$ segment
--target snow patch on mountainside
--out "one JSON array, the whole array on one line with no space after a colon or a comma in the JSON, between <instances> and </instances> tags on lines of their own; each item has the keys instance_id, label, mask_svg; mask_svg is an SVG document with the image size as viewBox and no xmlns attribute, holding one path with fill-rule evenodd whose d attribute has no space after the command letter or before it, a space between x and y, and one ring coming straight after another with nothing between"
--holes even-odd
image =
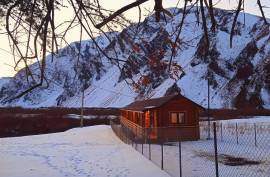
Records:
<instances>
[{"instance_id":1,"label":"snow patch on mountainside","mask_svg":"<svg viewBox=\"0 0 270 177\"><path fill-rule=\"evenodd\" d=\"M7 77L4 77L0 78L0 88L2 88L2 86L8 83L11 78Z\"/></svg>"},{"instance_id":2,"label":"snow patch on mountainside","mask_svg":"<svg viewBox=\"0 0 270 177\"><path fill-rule=\"evenodd\" d=\"M137 99L154 98L174 93L180 93L185 96L203 106L207 106L207 84L209 79L210 89L211 107L220 108L248 107L261 108L269 108L270 86L270 26L264 24L262 18L245 13L246 22L242 21L244 14L240 13L235 30L235 34L233 38L233 48L229 47L230 31L233 17L230 11L215 9L215 17L218 23L216 32L209 35L211 43L208 54L205 49L204 34L202 28L198 26L195 9L191 9L185 20L178 44L178 48L173 61L181 66L180 77L174 80L170 77L166 67L161 64L168 63L171 56L171 43L177 37L175 32L182 17L182 9L168 9L177 13L173 18L163 17L159 23L155 22L155 18L151 16L141 23L132 25L118 33L110 33L97 37L96 41L112 59L107 59L98 49L91 40L82 42L81 55L78 61L78 54L80 46L78 42L74 42L71 46L61 49L52 62L51 55L47 59L46 82L39 88L16 100L12 100L12 97L22 92L38 81L39 72L37 62L29 68L35 73L34 80L28 77L28 82L23 69L0 88L0 105L5 106L18 106L29 107L56 106L77 107L81 105L82 88L85 92L85 107L122 107ZM140 81L141 76L147 76L150 82L146 85L139 84L135 90L134 83ZM154 56L158 65L150 63ZM114 58L126 61L118 63ZM211 26L210 20L207 25Z\"/></svg>"}]
</instances>

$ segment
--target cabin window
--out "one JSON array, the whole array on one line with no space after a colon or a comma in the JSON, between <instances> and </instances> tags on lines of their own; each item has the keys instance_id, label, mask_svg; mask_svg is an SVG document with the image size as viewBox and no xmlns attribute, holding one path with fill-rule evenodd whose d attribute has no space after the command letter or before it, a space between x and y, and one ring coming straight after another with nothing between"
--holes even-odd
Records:
<instances>
[{"instance_id":1,"label":"cabin window","mask_svg":"<svg viewBox=\"0 0 270 177\"><path fill-rule=\"evenodd\" d=\"M184 123L185 115L185 113L181 112L171 112L170 115L170 123L173 124L180 124Z\"/></svg>"}]
</instances>

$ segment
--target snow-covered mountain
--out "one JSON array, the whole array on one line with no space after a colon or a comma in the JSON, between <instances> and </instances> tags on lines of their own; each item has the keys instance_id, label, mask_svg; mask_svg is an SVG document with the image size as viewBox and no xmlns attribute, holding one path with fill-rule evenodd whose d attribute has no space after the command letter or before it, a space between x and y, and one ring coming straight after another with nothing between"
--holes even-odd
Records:
<instances>
[{"instance_id":1,"label":"snow-covered mountain","mask_svg":"<svg viewBox=\"0 0 270 177\"><path fill-rule=\"evenodd\" d=\"M9 77L3 77L1 78L0 79L0 88L2 88L2 86L9 82L10 79L13 79Z\"/></svg>"},{"instance_id":2,"label":"snow-covered mountain","mask_svg":"<svg viewBox=\"0 0 270 177\"><path fill-rule=\"evenodd\" d=\"M22 70L0 88L0 101L2 106L22 106L26 107L57 106L78 107L81 103L81 88L85 82L85 105L91 107L122 107L137 99L158 97L175 92L179 92L183 95L204 106L207 106L207 78L210 78L211 107L220 107L227 108L251 106L258 108L270 108L270 26L264 24L262 18L249 14L240 13L233 38L233 47L229 48L230 31L233 17L232 12L219 9L215 9L215 17L218 23L216 33L210 33L210 55L206 54L204 35L201 25L199 25L195 6L186 17L180 38L177 44L178 49L173 60L175 66L180 65L180 74L178 67L177 79L173 79L168 72L168 62L171 56L172 43L176 37L176 29L182 17L182 9L168 9L176 15L172 18L162 19L160 23L155 22L155 18L151 16L145 19L142 23L132 25L118 33L110 33L96 38L96 42L101 45L109 59L99 51L91 40L82 42L81 55L78 61L78 55L80 44L76 42L61 50L53 59L49 55L46 60L46 82L39 88L16 100L10 100L13 96L22 92L38 81L39 71L37 62L30 67L34 74L34 81L31 77L25 78L25 70ZM116 61L115 58L126 61L125 63ZM208 20L208 27L212 24Z\"/></svg>"}]
</instances>

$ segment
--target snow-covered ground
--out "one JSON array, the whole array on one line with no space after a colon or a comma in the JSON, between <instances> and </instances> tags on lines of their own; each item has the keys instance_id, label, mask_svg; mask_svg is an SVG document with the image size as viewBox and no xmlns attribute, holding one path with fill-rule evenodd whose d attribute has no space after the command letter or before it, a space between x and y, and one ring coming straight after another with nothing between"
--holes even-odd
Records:
<instances>
[{"instance_id":1,"label":"snow-covered ground","mask_svg":"<svg viewBox=\"0 0 270 177\"><path fill-rule=\"evenodd\" d=\"M46 176L53 177L116 177L168 177L169 175L153 164L129 146L121 142L114 134L109 126L92 126L94 127L78 128L61 133L31 136L11 138L4 138L0 139L0 177L42 177Z\"/></svg>"},{"instance_id":2,"label":"snow-covered ground","mask_svg":"<svg viewBox=\"0 0 270 177\"><path fill-rule=\"evenodd\" d=\"M161 146L154 144L150 146L144 143L144 157L140 153L142 145L137 145L137 152L130 146L125 144L117 138L109 126L94 126L85 128L77 128L61 133L11 138L4 138L0 139L0 177L39 177L48 176L52 177L87 176L99 177L108 176L128 177L143 176L147 177L154 176L170 176L165 171L172 176L179 176L179 143L170 143L164 145L164 170L160 170L161 162ZM245 119L222 121L217 124L219 171L220 177L237 176L252 177L256 176L269 177L270 171L270 117L254 117L251 119ZM201 124L201 141L181 142L182 162L182 172L184 177L208 177L215 176L215 168L213 138L210 140L206 140L207 133ZM241 164L241 158L253 164ZM149 158L149 147L151 147L151 162L146 158ZM254 125L256 125L256 137L257 145L255 142ZM238 126L238 135L235 128L236 122ZM221 136L221 122L223 131ZM228 165L231 163L236 163L236 165Z\"/></svg>"},{"instance_id":3,"label":"snow-covered ground","mask_svg":"<svg viewBox=\"0 0 270 177\"><path fill-rule=\"evenodd\" d=\"M270 117L259 116L248 119L237 119L217 122L217 143L219 163L219 177L252 177L256 176L261 177L270 177ZM207 121L206 124L201 126L201 140L197 141L187 141L181 143L182 161L182 173L184 177L210 177L215 176L214 143L212 129L211 132L211 140L206 140L207 134ZM164 170L174 177L179 177L179 143L169 143L164 145ZM151 159L157 166L161 167L161 146L152 144L151 146ZM145 143L143 147L144 156L149 157L149 145ZM255 142L254 125L256 124L256 145ZM238 134L236 134L235 126L237 122L238 126ZM141 144L137 146L137 150L141 152ZM220 126L222 122L222 134L221 136L221 130Z\"/></svg>"},{"instance_id":4,"label":"snow-covered ground","mask_svg":"<svg viewBox=\"0 0 270 177\"><path fill-rule=\"evenodd\" d=\"M245 123L249 124L254 123L270 123L270 116L256 116L252 117L247 117L242 119L238 119L224 120L220 122L227 124L232 123Z\"/></svg>"}]
</instances>

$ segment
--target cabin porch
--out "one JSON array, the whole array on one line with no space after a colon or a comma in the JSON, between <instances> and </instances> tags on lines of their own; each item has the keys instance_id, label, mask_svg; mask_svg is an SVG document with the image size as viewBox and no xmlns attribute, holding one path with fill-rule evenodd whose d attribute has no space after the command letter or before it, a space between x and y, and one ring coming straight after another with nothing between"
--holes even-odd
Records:
<instances>
[{"instance_id":1,"label":"cabin porch","mask_svg":"<svg viewBox=\"0 0 270 177\"><path fill-rule=\"evenodd\" d=\"M135 123L128 119L122 116L120 118L121 125L129 131L130 136L132 136L138 141L144 141L144 142L148 141L155 142L172 142L182 140L180 141L197 140L199 139L199 127L197 126L169 126L165 127L155 126L145 126L146 125L148 124L144 122L143 126L140 125Z\"/></svg>"}]
</instances>

